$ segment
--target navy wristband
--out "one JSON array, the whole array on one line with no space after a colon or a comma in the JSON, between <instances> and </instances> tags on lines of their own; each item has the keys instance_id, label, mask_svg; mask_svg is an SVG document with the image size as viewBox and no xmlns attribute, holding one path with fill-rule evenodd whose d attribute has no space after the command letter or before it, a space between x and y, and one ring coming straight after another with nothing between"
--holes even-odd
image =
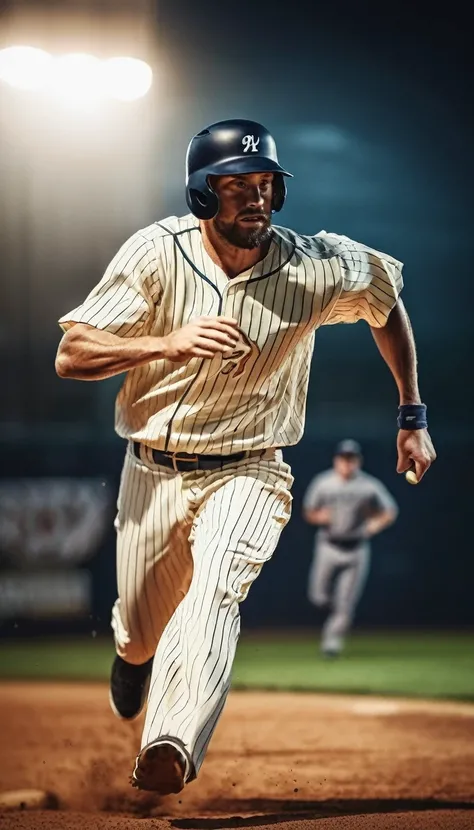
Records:
<instances>
[{"instance_id":1,"label":"navy wristband","mask_svg":"<svg viewBox=\"0 0 474 830\"><path fill-rule=\"evenodd\" d=\"M412 430L425 429L428 427L427 418L427 408L425 404L407 404L399 406L397 422L399 429Z\"/></svg>"}]
</instances>

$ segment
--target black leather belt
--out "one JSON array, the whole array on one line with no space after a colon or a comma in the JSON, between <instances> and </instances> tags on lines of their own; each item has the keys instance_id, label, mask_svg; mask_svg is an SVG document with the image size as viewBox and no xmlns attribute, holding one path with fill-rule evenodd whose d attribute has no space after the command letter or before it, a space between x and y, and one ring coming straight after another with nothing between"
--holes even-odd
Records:
<instances>
[{"instance_id":1,"label":"black leather belt","mask_svg":"<svg viewBox=\"0 0 474 830\"><path fill-rule=\"evenodd\" d=\"M342 550L346 551L350 551L355 549L359 547L366 541L362 538L356 539L349 539L333 537L328 537L327 540L330 544L340 548Z\"/></svg>"},{"instance_id":2,"label":"black leather belt","mask_svg":"<svg viewBox=\"0 0 474 830\"><path fill-rule=\"evenodd\" d=\"M187 472L195 470L212 470L219 469L231 463L237 462L251 455L251 453L244 451L230 455L223 456L190 454L181 452L176 453L172 453L149 448L154 462L159 465L172 469L177 472ZM141 443L134 441L133 444L134 453L139 460L141 457Z\"/></svg>"}]
</instances>

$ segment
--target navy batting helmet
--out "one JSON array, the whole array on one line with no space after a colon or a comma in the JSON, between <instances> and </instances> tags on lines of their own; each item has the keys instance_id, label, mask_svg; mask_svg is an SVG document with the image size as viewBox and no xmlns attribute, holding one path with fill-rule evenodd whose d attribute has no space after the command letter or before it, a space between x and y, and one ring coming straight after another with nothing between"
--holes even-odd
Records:
<instances>
[{"instance_id":1,"label":"navy batting helmet","mask_svg":"<svg viewBox=\"0 0 474 830\"><path fill-rule=\"evenodd\" d=\"M276 146L274 139L265 127L253 121L236 119L214 123L193 137L188 147L186 158L186 201L192 213L199 219L211 219L217 214L219 206L218 198L208 182L209 175L229 175L268 172L274 173L272 210L279 211L283 206L286 195L286 187L283 176L293 176L283 169L278 162Z\"/></svg>"},{"instance_id":2,"label":"navy batting helmet","mask_svg":"<svg viewBox=\"0 0 474 830\"><path fill-rule=\"evenodd\" d=\"M347 456L362 456L362 450L360 444L356 441L352 439L346 439L339 442L336 447L334 454L337 456L343 455Z\"/></svg>"}]
</instances>

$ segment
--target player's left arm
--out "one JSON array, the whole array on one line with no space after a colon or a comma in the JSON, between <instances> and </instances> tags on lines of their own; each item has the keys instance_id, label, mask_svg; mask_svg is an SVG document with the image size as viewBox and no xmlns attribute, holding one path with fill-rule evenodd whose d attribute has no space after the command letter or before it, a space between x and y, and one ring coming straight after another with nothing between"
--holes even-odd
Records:
<instances>
[{"instance_id":1,"label":"player's left arm","mask_svg":"<svg viewBox=\"0 0 474 830\"><path fill-rule=\"evenodd\" d=\"M364 529L364 534L366 538L370 538L381 532L395 522L396 514L390 511L383 511L383 512L367 520Z\"/></svg>"},{"instance_id":2,"label":"player's left arm","mask_svg":"<svg viewBox=\"0 0 474 830\"><path fill-rule=\"evenodd\" d=\"M414 335L409 318L402 300L398 298L390 313L384 327L371 327L372 334L380 353L391 371L398 388L400 406L421 404L418 380L417 359ZM417 478L419 482L437 456L431 438L426 428L413 429L399 429L397 440L398 459L397 472L402 473L414 466Z\"/></svg>"},{"instance_id":3,"label":"player's left arm","mask_svg":"<svg viewBox=\"0 0 474 830\"><path fill-rule=\"evenodd\" d=\"M402 473L413 467L419 482L436 457L431 439L426 428L426 409L421 403L419 391L415 342L411 325L400 295L403 286L402 269L404 264L391 256L345 237L323 231L318 235L331 245L338 257L340 265L342 290L325 324L352 323L363 320L369 324L379 351L390 369L398 387L401 406L406 408L399 410L399 425L403 425L398 434L397 441L398 458L397 471Z\"/></svg>"}]
</instances>

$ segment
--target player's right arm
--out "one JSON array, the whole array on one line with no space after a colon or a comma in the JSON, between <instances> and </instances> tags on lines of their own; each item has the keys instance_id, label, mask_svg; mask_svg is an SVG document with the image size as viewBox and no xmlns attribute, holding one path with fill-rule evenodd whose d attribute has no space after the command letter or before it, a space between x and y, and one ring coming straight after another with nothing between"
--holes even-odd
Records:
<instances>
[{"instance_id":1,"label":"player's right arm","mask_svg":"<svg viewBox=\"0 0 474 830\"><path fill-rule=\"evenodd\" d=\"M175 362L184 362L193 358L213 358L215 354L234 348L238 340L237 321L223 317L201 317L180 328L178 320L176 330L163 337L150 335L157 310L161 303L166 277L154 240L138 232L125 242L109 265L101 281L95 286L82 304L61 318L59 322L65 333L58 349L55 364L56 372L60 377L84 380L101 380L156 360L165 359Z\"/></svg>"},{"instance_id":2,"label":"player's right arm","mask_svg":"<svg viewBox=\"0 0 474 830\"><path fill-rule=\"evenodd\" d=\"M323 481L321 476L317 476L310 484L305 494L303 502L303 517L305 521L312 525L328 525L331 521L331 514L329 508L324 504Z\"/></svg>"},{"instance_id":3,"label":"player's right arm","mask_svg":"<svg viewBox=\"0 0 474 830\"><path fill-rule=\"evenodd\" d=\"M309 524L318 526L323 525L329 525L331 521L331 514L329 508L325 507L319 509L311 510L305 510L303 514L304 518Z\"/></svg>"},{"instance_id":4,"label":"player's right arm","mask_svg":"<svg viewBox=\"0 0 474 830\"><path fill-rule=\"evenodd\" d=\"M381 532L396 521L398 514L398 506L395 500L384 485L378 479L372 479L373 493L370 501L371 515L367 520L364 527L364 534L366 538L370 538L375 535Z\"/></svg>"},{"instance_id":5,"label":"player's right arm","mask_svg":"<svg viewBox=\"0 0 474 830\"><path fill-rule=\"evenodd\" d=\"M84 323L78 323L71 326L64 336L59 346L55 363L56 372L60 377L82 380L101 380L156 360L165 359L175 362L184 362L194 357L211 359L218 353L234 348L238 340L237 321L224 317L214 318L202 317L162 337L150 336L122 337Z\"/></svg>"}]
</instances>

